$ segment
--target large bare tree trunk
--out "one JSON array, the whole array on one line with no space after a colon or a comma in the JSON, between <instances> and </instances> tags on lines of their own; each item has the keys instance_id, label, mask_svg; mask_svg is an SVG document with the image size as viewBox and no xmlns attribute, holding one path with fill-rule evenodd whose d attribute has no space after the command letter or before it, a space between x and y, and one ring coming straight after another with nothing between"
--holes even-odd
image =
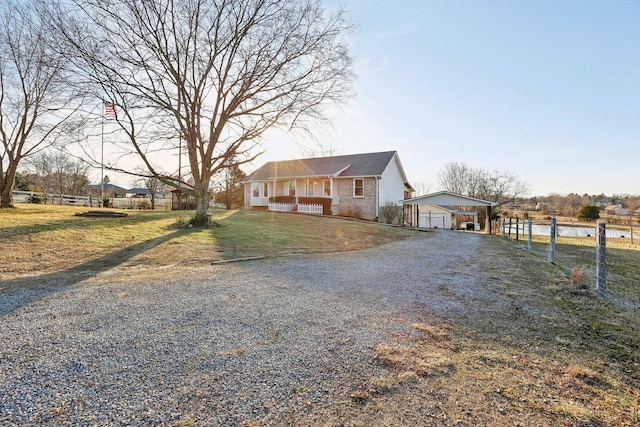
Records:
<instances>
[{"instance_id":1,"label":"large bare tree trunk","mask_svg":"<svg viewBox=\"0 0 640 427\"><path fill-rule=\"evenodd\" d=\"M11 194L13 187L17 170L18 163L14 161L10 161L5 175L2 178L0 192L0 208L6 208L13 207Z\"/></svg>"},{"instance_id":2,"label":"large bare tree trunk","mask_svg":"<svg viewBox=\"0 0 640 427\"><path fill-rule=\"evenodd\" d=\"M207 224L208 197L208 193L209 179L203 180L194 186L196 205L196 214L194 219L193 224L197 226L202 226Z\"/></svg>"}]
</instances>

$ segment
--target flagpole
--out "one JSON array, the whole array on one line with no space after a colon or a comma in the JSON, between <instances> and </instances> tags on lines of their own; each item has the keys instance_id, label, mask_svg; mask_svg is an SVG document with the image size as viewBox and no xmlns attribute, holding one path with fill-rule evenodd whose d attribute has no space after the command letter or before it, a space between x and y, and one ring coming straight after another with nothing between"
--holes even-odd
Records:
<instances>
[{"instance_id":1,"label":"flagpole","mask_svg":"<svg viewBox=\"0 0 640 427\"><path fill-rule=\"evenodd\" d=\"M100 207L104 209L104 128L105 114L105 110L104 101L101 104L101 190Z\"/></svg>"},{"instance_id":2,"label":"flagpole","mask_svg":"<svg viewBox=\"0 0 640 427\"><path fill-rule=\"evenodd\" d=\"M178 211L183 209L182 201L181 184L181 157L182 145L182 141L181 132L179 135L179 156L178 161L179 159L178 176L178 191L179 203L179 207Z\"/></svg>"}]
</instances>

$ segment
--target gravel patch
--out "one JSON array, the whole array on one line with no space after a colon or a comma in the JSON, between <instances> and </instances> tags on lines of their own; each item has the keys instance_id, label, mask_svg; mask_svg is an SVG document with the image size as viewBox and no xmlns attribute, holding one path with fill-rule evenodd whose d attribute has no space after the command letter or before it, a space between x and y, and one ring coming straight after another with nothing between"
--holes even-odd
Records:
<instances>
[{"instance_id":1,"label":"gravel patch","mask_svg":"<svg viewBox=\"0 0 640 427\"><path fill-rule=\"evenodd\" d=\"M372 362L375 346L398 329L398 316L418 311L449 318L464 314L470 300L484 306L506 304L486 283L479 283L474 272L482 256L481 245L491 237L469 233L438 231L364 251L271 258L187 270L167 270L166 279L133 283L113 273L66 283L58 273L56 283L38 283L39 277L30 278L37 287L8 286L0 295L0 425L240 425L252 420L280 420L293 406L298 413L344 401L373 376L384 374L384 368Z\"/></svg>"}]
</instances>

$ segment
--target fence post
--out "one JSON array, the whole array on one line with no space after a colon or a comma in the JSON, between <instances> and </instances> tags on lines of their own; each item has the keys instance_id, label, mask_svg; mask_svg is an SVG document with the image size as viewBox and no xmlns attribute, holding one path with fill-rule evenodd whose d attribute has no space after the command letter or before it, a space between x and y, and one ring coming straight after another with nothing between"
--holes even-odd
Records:
<instances>
[{"instance_id":1,"label":"fence post","mask_svg":"<svg viewBox=\"0 0 640 427\"><path fill-rule=\"evenodd\" d=\"M556 218L552 218L551 220L550 233L550 240L549 247L548 262L553 263L554 263L555 259L555 249L556 227Z\"/></svg>"},{"instance_id":2,"label":"fence post","mask_svg":"<svg viewBox=\"0 0 640 427\"><path fill-rule=\"evenodd\" d=\"M506 233L506 219L503 218L502 221L502 236L505 237Z\"/></svg>"},{"instance_id":3,"label":"fence post","mask_svg":"<svg viewBox=\"0 0 640 427\"><path fill-rule=\"evenodd\" d=\"M528 242L527 246L528 250L532 251L532 219L530 216L528 219Z\"/></svg>"},{"instance_id":4,"label":"fence post","mask_svg":"<svg viewBox=\"0 0 640 427\"><path fill-rule=\"evenodd\" d=\"M511 237L512 220L512 218L509 218L509 223L508 236Z\"/></svg>"},{"instance_id":5,"label":"fence post","mask_svg":"<svg viewBox=\"0 0 640 427\"><path fill-rule=\"evenodd\" d=\"M519 218L516 218L516 241L519 242L519 234L520 236L519 229Z\"/></svg>"},{"instance_id":6,"label":"fence post","mask_svg":"<svg viewBox=\"0 0 640 427\"><path fill-rule=\"evenodd\" d=\"M597 245L596 249L597 263L596 269L597 283L597 291L599 296L605 299L607 295L606 284L606 225L603 221L597 224Z\"/></svg>"}]
</instances>

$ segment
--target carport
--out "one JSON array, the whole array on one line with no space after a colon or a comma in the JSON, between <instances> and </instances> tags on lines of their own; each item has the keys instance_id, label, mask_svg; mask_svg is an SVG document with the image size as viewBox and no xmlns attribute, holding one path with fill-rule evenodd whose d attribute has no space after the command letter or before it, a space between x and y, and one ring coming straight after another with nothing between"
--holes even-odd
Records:
<instances>
[{"instance_id":1,"label":"carport","mask_svg":"<svg viewBox=\"0 0 640 427\"><path fill-rule=\"evenodd\" d=\"M489 201L462 195L446 191L438 192L402 200L405 221L409 226L420 227L421 206L424 212L427 205L443 206L466 207L485 207L486 211L486 229L491 234L491 208L497 204ZM433 223L429 221L430 226Z\"/></svg>"}]
</instances>

